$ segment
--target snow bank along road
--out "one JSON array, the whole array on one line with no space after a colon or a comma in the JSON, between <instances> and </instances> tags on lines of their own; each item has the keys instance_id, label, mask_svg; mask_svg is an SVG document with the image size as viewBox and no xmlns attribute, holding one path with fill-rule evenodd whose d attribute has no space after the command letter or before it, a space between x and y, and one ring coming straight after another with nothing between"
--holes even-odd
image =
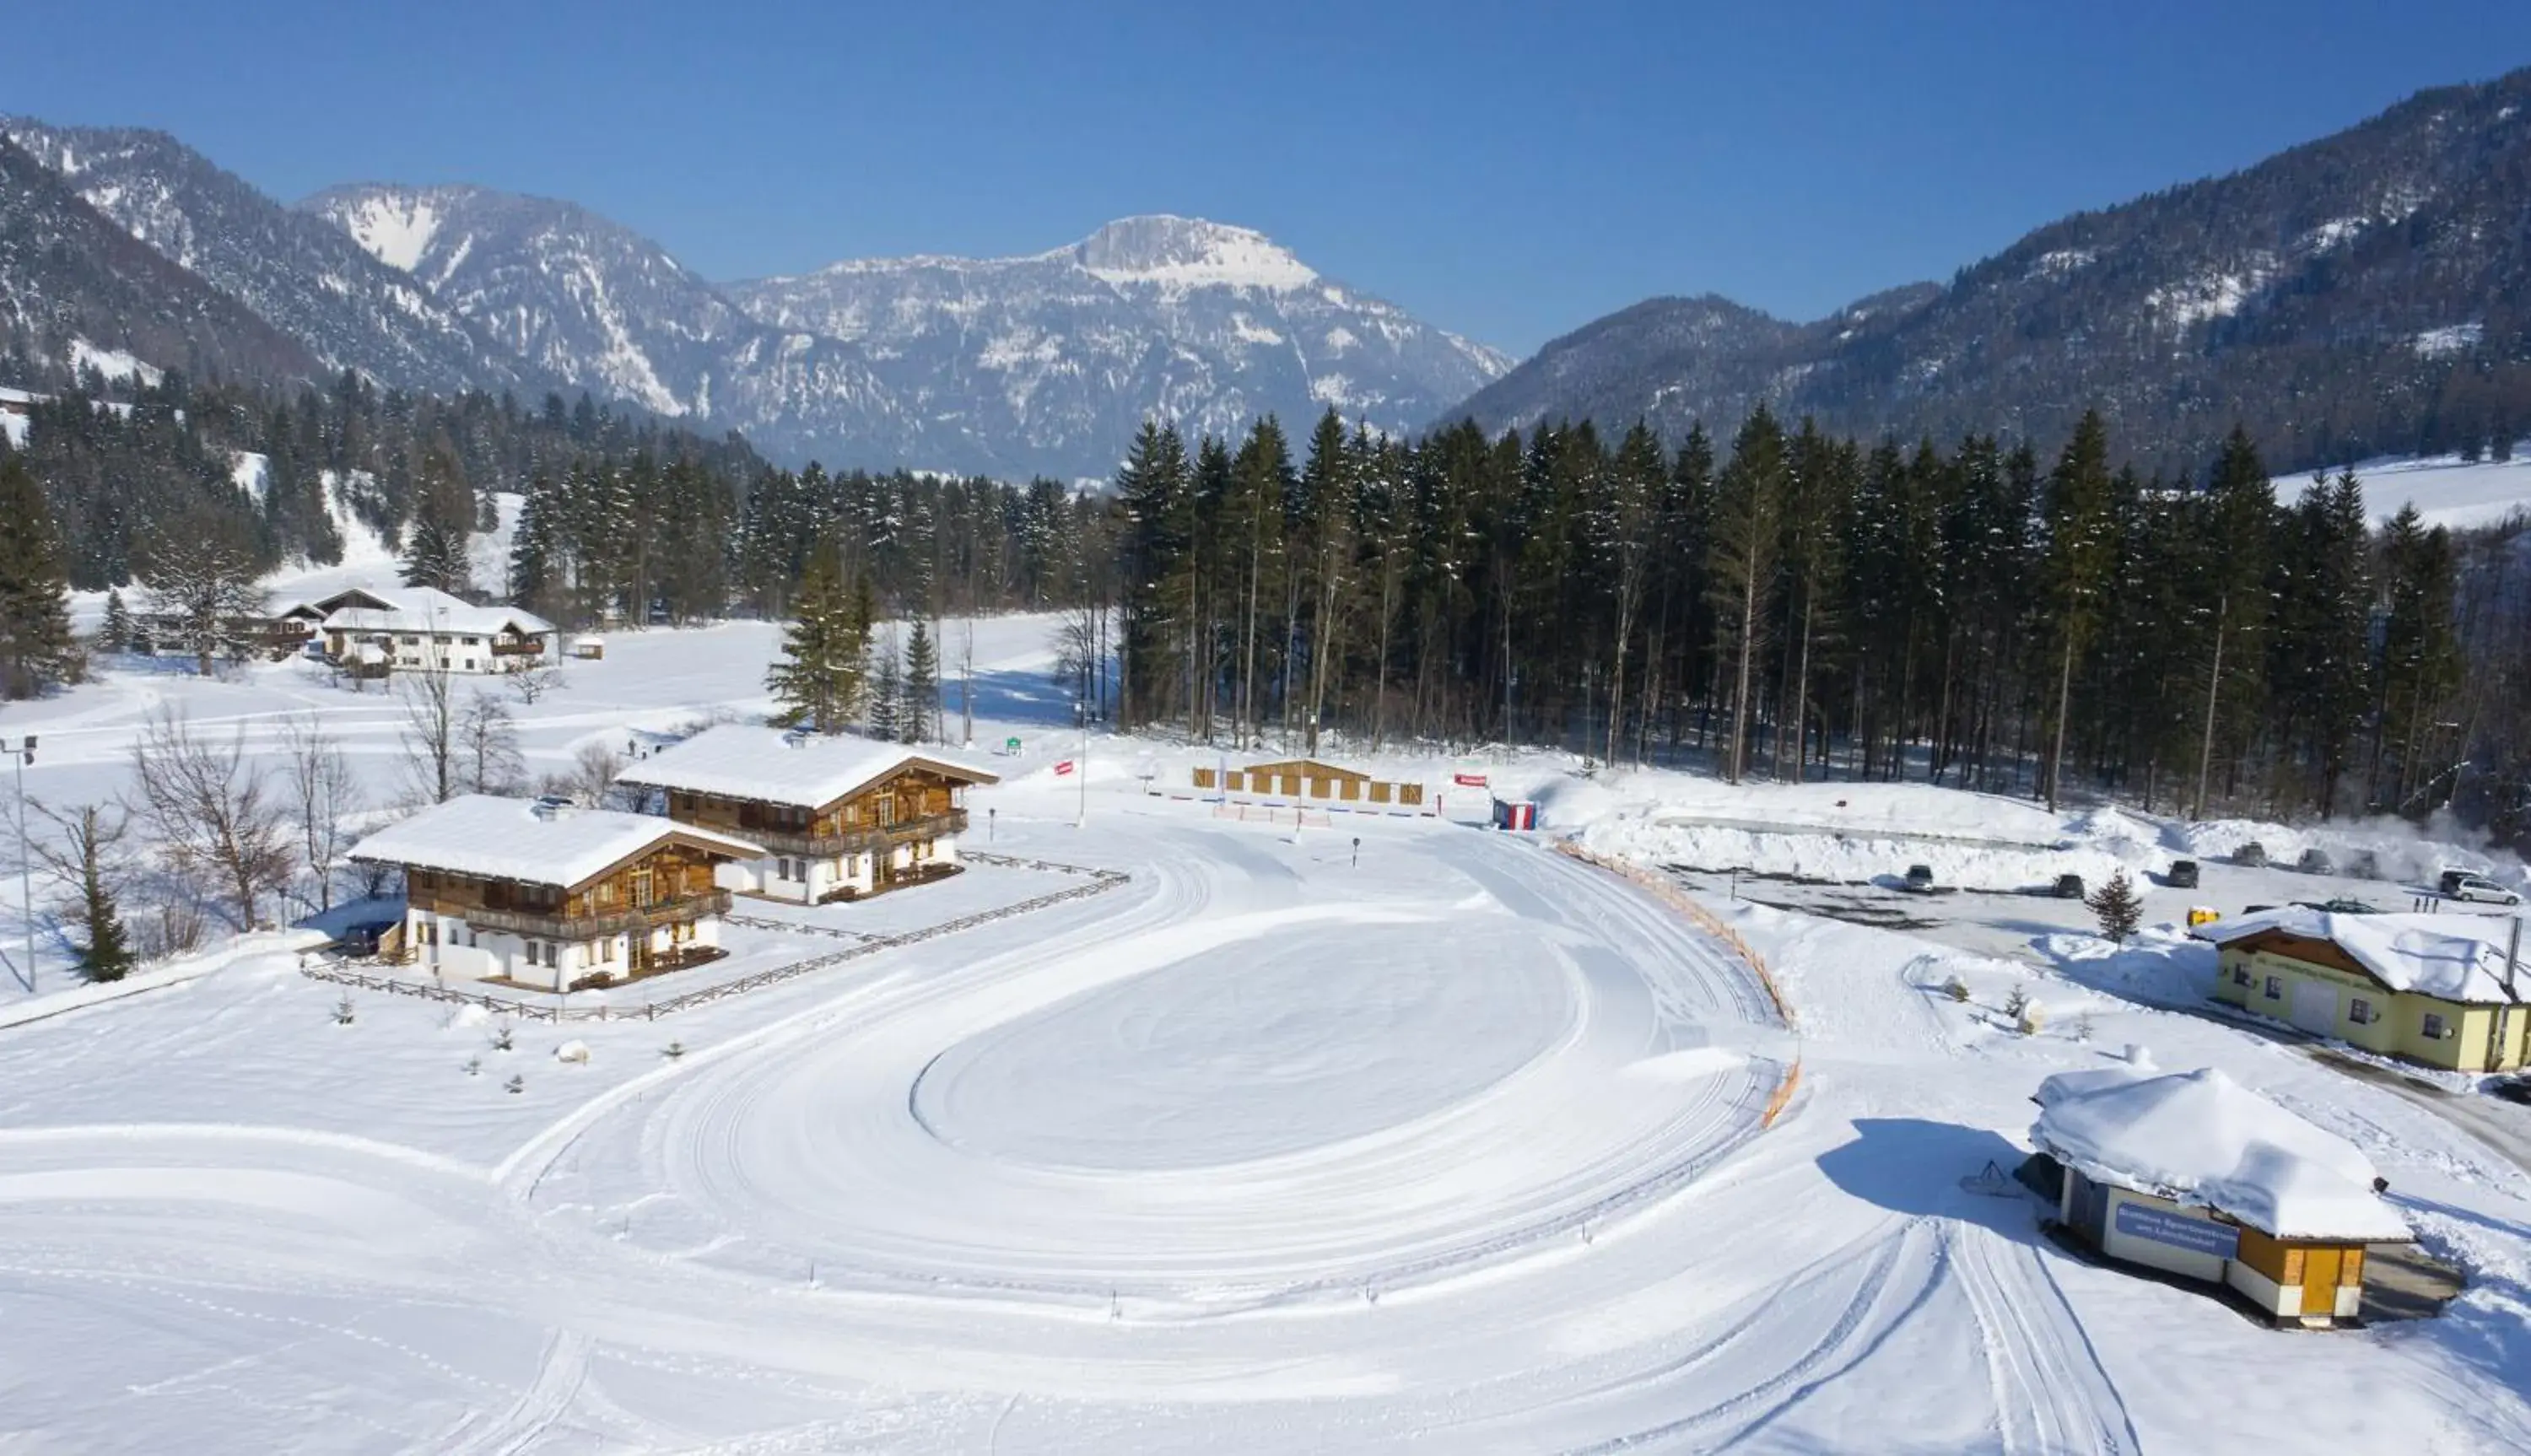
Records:
<instances>
[{"instance_id":1,"label":"snow bank along road","mask_svg":"<svg viewBox=\"0 0 2531 1456\"><path fill-rule=\"evenodd\" d=\"M18 1350L0 1366L0 1438L21 1430L70 1449L828 1449L867 1441L893 1450L1415 1445L1523 1450L1691 1430L1700 1444L1766 1418L1770 1381L1852 1339L1882 1303L1893 1257L1875 1248L1829 1263L1821 1299L1773 1299L1780 1261L1712 1263L1708 1217L1791 1053L1763 990L1722 947L1616 877L1502 838L1424 824L1372 832L1358 869L1332 834L1317 841L1159 814L1086 832L1043 830L1042 851L1133 869L1130 889L1047 914L1030 932L908 948L901 971L713 1014L686 1057L617 1081L545 1127L493 1125L463 1155L398 1143L400 1124L447 1137L419 1104L498 1092L436 1066L386 1064L321 1133L298 1116L286 1049L269 1077L195 1065L171 1035L145 1075L217 1087L198 1123L38 1124L35 1100L17 1100L0 1141L0 1303ZM276 981L212 1014L253 1018L306 990ZM650 1032L598 1028L599 1058L643 1058ZM1683 1331L1704 1321L1715 1345L1681 1368Z\"/></svg>"}]
</instances>

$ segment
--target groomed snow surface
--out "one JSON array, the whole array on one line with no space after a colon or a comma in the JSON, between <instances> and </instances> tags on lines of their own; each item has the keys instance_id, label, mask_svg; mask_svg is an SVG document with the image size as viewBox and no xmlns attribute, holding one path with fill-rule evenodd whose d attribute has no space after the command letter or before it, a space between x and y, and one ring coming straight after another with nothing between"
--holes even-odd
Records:
<instances>
[{"instance_id":1,"label":"groomed snow surface","mask_svg":"<svg viewBox=\"0 0 2531 1456\"><path fill-rule=\"evenodd\" d=\"M1163 796L1213 752L1094 738L1086 773L1052 773L1082 749L1044 676L1051 620L1012 618L976 629L980 757L1004 781L971 791L969 848L1127 871L1124 888L874 954L658 1021L519 1025L506 1051L481 1009L359 993L350 1025L280 941L117 998L0 1028L0 1449L40 1451L827 1452L1826 1450L2275 1452L2324 1430L2339 1450L2503 1450L2531 1447L2531 1177L2428 1109L2234 1027L1914 937L1711 899L1785 989L1791 1028L1726 945L1623 879L1513 837L1449 822L1488 792L1454 786L1450 758L1341 755L1432 784L1443 815L1268 822ZM2271 1331L2213 1299L2075 1260L2037 1235L2037 1202L1966 1193L1959 1180L2027 1155L2033 1092L2052 1074L2119 1065L2131 1041L2174 1072L2207 1067L2348 1143L2391 1183L2390 1205L2474 1283L2441 1320L2323 1337ZM1808 821L1812 836L1938 834L1991 857L2169 852L2165 828L2053 818L2006 801L1933 792L1726 790L1680 773L1586 779L1537 755L1486 770L1598 840ZM284 665L220 684L131 668L11 715L46 739L29 790L58 803L111 792L139 719L168 701L270 754L285 712L319 712L381 794L396 775L395 707ZM560 768L577 750L760 712L769 627L620 635L521 716L533 771ZM1003 889L986 871L808 915L844 933L897 933L968 912ZM2050 1012L2044 1036L2014 1036L1997 1008L2016 985ZM1800 1091L1772 1128L1762 1114L1797 1058ZM2211 949L2171 939L2173 965L2205 969Z\"/></svg>"}]
</instances>

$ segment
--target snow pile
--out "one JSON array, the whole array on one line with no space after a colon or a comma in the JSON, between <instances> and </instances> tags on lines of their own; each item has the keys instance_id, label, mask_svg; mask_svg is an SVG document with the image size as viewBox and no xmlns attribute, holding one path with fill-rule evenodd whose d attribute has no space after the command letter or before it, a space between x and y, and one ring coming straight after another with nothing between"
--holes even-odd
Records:
<instances>
[{"instance_id":1,"label":"snow pile","mask_svg":"<svg viewBox=\"0 0 2531 1456\"><path fill-rule=\"evenodd\" d=\"M2050 849L1940 838L1693 823L1641 817L1594 822L1581 837L1589 847L1603 853L1655 863L1717 870L1728 869L1828 882L1866 883L1901 875L1912 864L1928 865L1938 885L1992 891L2033 890L2050 886L2062 873L2080 874L2089 886L2104 882L2126 864L2113 854L2089 848Z\"/></svg>"},{"instance_id":2,"label":"snow pile","mask_svg":"<svg viewBox=\"0 0 2531 1456\"><path fill-rule=\"evenodd\" d=\"M31 996L0 1009L0 1028L21 1025L151 990L181 984L217 972L296 970L298 954L324 944L329 937L318 930L254 931L222 942L210 950L184 956L134 971L119 980L76 983L63 990Z\"/></svg>"},{"instance_id":3,"label":"snow pile","mask_svg":"<svg viewBox=\"0 0 2531 1456\"><path fill-rule=\"evenodd\" d=\"M2229 860L2245 844L2258 843L2272 864L2291 868L2307 850L2317 849L2332 857L2341 873L2352 870L2359 856L2371 853L2383 878L2413 882L2432 882L2444 868L2454 868L2492 875L2508 884L2531 888L2531 874L2511 852L2471 847L2471 842L2485 843L2485 835L2466 829L2441 812L2423 826L2390 815L2297 826L2248 819L2219 819L2200 822L2172 821L2164 832L2164 842L2180 856L2208 860Z\"/></svg>"},{"instance_id":4,"label":"snow pile","mask_svg":"<svg viewBox=\"0 0 2531 1456\"><path fill-rule=\"evenodd\" d=\"M2235 1083L2218 1068L2148 1078L2093 1073L2060 1074L2044 1082L2037 1095L2044 1111L2029 1133L2034 1145L2097 1181L2213 1208L2277 1237L2406 1240L2412 1235L2404 1220L2372 1191L2378 1176L2373 1165L2353 1145L2285 1111Z\"/></svg>"},{"instance_id":5,"label":"snow pile","mask_svg":"<svg viewBox=\"0 0 2531 1456\"><path fill-rule=\"evenodd\" d=\"M2213 946L2190 939L2172 926L2149 927L2124 946L2096 935L2075 932L2039 936L2032 944L2068 980L2132 1000L2168 1005L2195 1006L2207 999L2214 987L2219 962Z\"/></svg>"},{"instance_id":6,"label":"snow pile","mask_svg":"<svg viewBox=\"0 0 2531 1456\"><path fill-rule=\"evenodd\" d=\"M2220 945L2268 931L2333 942L2388 986L2450 1000L2502 1004L2515 999L2504 985L2512 917L2463 917L2408 914L2344 915L2291 906L2197 927L2196 936Z\"/></svg>"}]
</instances>

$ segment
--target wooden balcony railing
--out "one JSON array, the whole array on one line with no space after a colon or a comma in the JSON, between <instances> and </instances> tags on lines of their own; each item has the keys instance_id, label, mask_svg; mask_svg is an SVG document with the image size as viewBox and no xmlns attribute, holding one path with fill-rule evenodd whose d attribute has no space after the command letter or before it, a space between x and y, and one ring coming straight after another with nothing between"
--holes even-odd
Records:
<instances>
[{"instance_id":1,"label":"wooden balcony railing","mask_svg":"<svg viewBox=\"0 0 2531 1456\"><path fill-rule=\"evenodd\" d=\"M683 923L728 913L733 902L730 891L716 888L706 894L687 896L642 908L629 908L577 917L554 913L541 913L475 906L441 912L463 920L476 928L567 941L587 940L614 934L645 932L659 925Z\"/></svg>"},{"instance_id":2,"label":"wooden balcony railing","mask_svg":"<svg viewBox=\"0 0 2531 1456\"><path fill-rule=\"evenodd\" d=\"M859 827L837 834L824 835L743 828L732 831L777 854L819 858L883 851L899 844L965 832L969 826L968 811L955 808L943 813L900 820L894 824Z\"/></svg>"}]
</instances>

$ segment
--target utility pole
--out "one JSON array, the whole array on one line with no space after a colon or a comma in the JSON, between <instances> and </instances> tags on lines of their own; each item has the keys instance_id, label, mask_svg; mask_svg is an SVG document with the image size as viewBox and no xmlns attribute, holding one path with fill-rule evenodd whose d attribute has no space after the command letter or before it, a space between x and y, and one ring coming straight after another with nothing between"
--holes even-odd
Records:
<instances>
[{"instance_id":1,"label":"utility pole","mask_svg":"<svg viewBox=\"0 0 2531 1456\"><path fill-rule=\"evenodd\" d=\"M0 739L0 751L9 754L15 761L15 775L21 877L26 930L26 964L22 978L27 991L31 994L36 988L35 954L35 908L31 898L30 844L28 829L24 777L24 769L31 760L37 745L36 736L29 734L14 746Z\"/></svg>"}]
</instances>

